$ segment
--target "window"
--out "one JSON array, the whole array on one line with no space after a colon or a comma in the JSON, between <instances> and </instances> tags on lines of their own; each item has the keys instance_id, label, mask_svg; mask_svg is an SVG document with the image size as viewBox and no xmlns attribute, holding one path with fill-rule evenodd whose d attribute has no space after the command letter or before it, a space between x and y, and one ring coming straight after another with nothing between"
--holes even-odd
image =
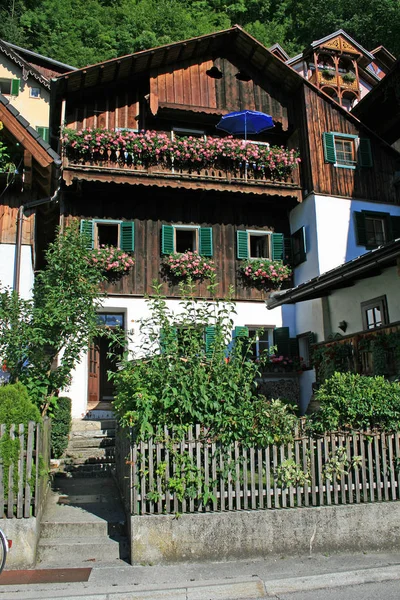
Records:
<instances>
[{"instance_id":1,"label":"window","mask_svg":"<svg viewBox=\"0 0 400 600\"><path fill-rule=\"evenodd\" d=\"M273 327L263 326L252 326L247 326L248 331L248 335L251 341L250 351L254 360L258 359L264 352L268 352L273 345Z\"/></svg>"},{"instance_id":2,"label":"window","mask_svg":"<svg viewBox=\"0 0 400 600\"><path fill-rule=\"evenodd\" d=\"M171 139L174 140L175 136L180 137L193 137L200 138L206 140L206 135L204 130L200 129L177 127L173 127L171 133Z\"/></svg>"},{"instance_id":3,"label":"window","mask_svg":"<svg viewBox=\"0 0 400 600\"><path fill-rule=\"evenodd\" d=\"M20 84L20 80L16 79L0 78L0 90L1 94L17 96L19 95Z\"/></svg>"},{"instance_id":4,"label":"window","mask_svg":"<svg viewBox=\"0 0 400 600\"><path fill-rule=\"evenodd\" d=\"M378 328L389 324L388 310L387 305L387 300L385 295L361 303L363 329L368 330Z\"/></svg>"},{"instance_id":5,"label":"window","mask_svg":"<svg viewBox=\"0 0 400 600\"><path fill-rule=\"evenodd\" d=\"M292 234L291 239L292 262L293 266L296 266L307 260L306 259L306 245L305 228L301 226L296 232Z\"/></svg>"},{"instance_id":6,"label":"window","mask_svg":"<svg viewBox=\"0 0 400 600\"><path fill-rule=\"evenodd\" d=\"M30 88L29 94L31 98L40 98L41 96L41 92L40 88L36 87L31 87L33 88Z\"/></svg>"},{"instance_id":7,"label":"window","mask_svg":"<svg viewBox=\"0 0 400 600\"><path fill-rule=\"evenodd\" d=\"M134 222L128 221L100 220L81 220L80 225L80 230L82 234L86 236L89 248L97 248L103 246L112 246L119 247L123 250L130 252L134 252Z\"/></svg>"},{"instance_id":8,"label":"window","mask_svg":"<svg viewBox=\"0 0 400 600\"><path fill-rule=\"evenodd\" d=\"M368 138L359 138L354 135L329 132L323 133L323 144L325 161L332 164L336 167L355 169L356 166L367 167L372 167L372 155L370 141Z\"/></svg>"},{"instance_id":9,"label":"window","mask_svg":"<svg viewBox=\"0 0 400 600\"><path fill-rule=\"evenodd\" d=\"M283 234L268 232L260 230L237 230L237 259L262 258L269 258L273 260L283 260L284 256L284 239Z\"/></svg>"},{"instance_id":10,"label":"window","mask_svg":"<svg viewBox=\"0 0 400 600\"><path fill-rule=\"evenodd\" d=\"M35 128L44 141L49 142L49 128L47 127L43 127L39 126Z\"/></svg>"},{"instance_id":11,"label":"window","mask_svg":"<svg viewBox=\"0 0 400 600\"><path fill-rule=\"evenodd\" d=\"M384 213L368 211L362 211L358 212L354 212L354 218L356 234L356 241L357 245L365 246L368 249L372 249L389 241L400 237L400 216L393 216L388 213Z\"/></svg>"},{"instance_id":12,"label":"window","mask_svg":"<svg viewBox=\"0 0 400 600\"><path fill-rule=\"evenodd\" d=\"M213 256L212 227L189 226L183 225L162 225L162 231L161 250L162 254L171 254L175 252L181 253L186 251L197 252L203 256Z\"/></svg>"},{"instance_id":13,"label":"window","mask_svg":"<svg viewBox=\"0 0 400 600\"><path fill-rule=\"evenodd\" d=\"M300 361L300 365L302 369L308 369L312 368L311 359L311 344L315 344L315 334L312 332L307 332L297 336L298 348L299 357Z\"/></svg>"}]
</instances>

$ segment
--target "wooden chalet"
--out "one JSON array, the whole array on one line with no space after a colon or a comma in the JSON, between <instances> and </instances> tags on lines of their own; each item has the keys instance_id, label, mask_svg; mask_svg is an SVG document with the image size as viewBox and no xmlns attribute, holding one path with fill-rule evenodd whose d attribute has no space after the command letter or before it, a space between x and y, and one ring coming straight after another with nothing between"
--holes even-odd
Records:
<instances>
[{"instance_id":1,"label":"wooden chalet","mask_svg":"<svg viewBox=\"0 0 400 600\"><path fill-rule=\"evenodd\" d=\"M294 265L306 261L306 223L296 232L290 225L290 212L312 195L397 204L399 199L394 181L399 155L315 85L305 79L239 27L125 56L64 74L52 82L51 126L53 133L62 130L59 150L63 160L61 223L78 218L93 247L104 245L119 245L133 254L136 265L125 275L107 286L109 314L123 313L123 319L140 317L140 299L152 292L153 281L162 281L164 294L171 299L179 297L179 287L164 274L163 263L169 254L192 249L215 261L219 296L224 297L233 286L234 299L248 311L240 324L273 328L282 325L281 311L277 311L272 319L263 306L267 293L245 283L241 269L244 259L260 257L286 261L295 256ZM286 158L300 156L300 164L294 159L287 168L277 168L272 158L260 162L228 160L216 141L230 138L215 126L225 114L246 109L264 112L272 116L274 127L256 136L248 136L247 142L261 154L267 148L282 147ZM192 146L212 147L215 154L205 162L196 163L189 151L187 160L178 155L180 142L189 139ZM207 283L197 283L198 297L207 297ZM254 306L265 312L255 315ZM141 147L138 159L138 137ZM174 151L168 154L171 143Z\"/></svg>"}]
</instances>

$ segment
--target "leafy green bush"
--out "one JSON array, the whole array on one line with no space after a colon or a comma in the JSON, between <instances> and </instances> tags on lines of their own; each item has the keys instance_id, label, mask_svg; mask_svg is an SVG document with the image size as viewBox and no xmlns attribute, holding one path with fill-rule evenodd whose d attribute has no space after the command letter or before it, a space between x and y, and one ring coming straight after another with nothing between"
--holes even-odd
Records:
<instances>
[{"instance_id":1,"label":"leafy green bush","mask_svg":"<svg viewBox=\"0 0 400 600\"><path fill-rule=\"evenodd\" d=\"M39 410L30 400L26 387L20 383L16 383L0 387L0 424L6 424L8 428L12 424L18 425L22 423L26 426L29 421L41 422L41 418Z\"/></svg>"},{"instance_id":2,"label":"leafy green bush","mask_svg":"<svg viewBox=\"0 0 400 600\"><path fill-rule=\"evenodd\" d=\"M335 373L331 378L327 379L315 394L316 400L320 402L320 410L312 416L312 426L315 431L332 431L345 428L358 429L368 429L378 428L389 431L400 429L400 384L396 382L390 382L382 377L368 377L351 373Z\"/></svg>"},{"instance_id":3,"label":"leafy green bush","mask_svg":"<svg viewBox=\"0 0 400 600\"><path fill-rule=\"evenodd\" d=\"M68 439L71 427L71 399L67 397L58 397L55 402L55 406L52 410L51 419L52 417L51 436L52 457L56 458L61 457L68 444Z\"/></svg>"}]
</instances>

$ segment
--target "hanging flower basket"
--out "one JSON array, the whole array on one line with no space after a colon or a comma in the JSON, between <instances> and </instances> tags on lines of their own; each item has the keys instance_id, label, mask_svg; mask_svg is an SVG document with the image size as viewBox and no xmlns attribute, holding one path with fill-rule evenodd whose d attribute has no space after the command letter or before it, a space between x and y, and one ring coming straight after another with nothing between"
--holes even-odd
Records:
<instances>
[{"instance_id":1,"label":"hanging flower basket","mask_svg":"<svg viewBox=\"0 0 400 600\"><path fill-rule=\"evenodd\" d=\"M283 282L291 276L292 270L289 266L278 260L262 259L248 259L242 263L240 268L242 276L246 285L265 291L270 290L276 290L280 288Z\"/></svg>"},{"instance_id":2,"label":"hanging flower basket","mask_svg":"<svg viewBox=\"0 0 400 600\"><path fill-rule=\"evenodd\" d=\"M118 278L125 274L133 267L135 262L132 256L123 250L116 247L104 245L91 251L91 259L92 263L100 268L108 278Z\"/></svg>"},{"instance_id":3,"label":"hanging flower basket","mask_svg":"<svg viewBox=\"0 0 400 600\"><path fill-rule=\"evenodd\" d=\"M206 279L210 279L215 271L215 263L210 258L201 256L198 252L187 251L183 253L175 253L170 255L164 260L163 265L165 273L171 278L177 280L185 280L189 278L194 280L202 281Z\"/></svg>"}]
</instances>

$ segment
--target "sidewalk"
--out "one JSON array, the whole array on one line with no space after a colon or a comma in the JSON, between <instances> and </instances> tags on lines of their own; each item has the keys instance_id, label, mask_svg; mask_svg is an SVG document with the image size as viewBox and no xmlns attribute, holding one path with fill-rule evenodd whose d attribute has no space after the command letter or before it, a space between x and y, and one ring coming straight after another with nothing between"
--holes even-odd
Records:
<instances>
[{"instance_id":1,"label":"sidewalk","mask_svg":"<svg viewBox=\"0 0 400 600\"><path fill-rule=\"evenodd\" d=\"M304 590L332 588L338 586L400 579L400 552L389 554L353 554L291 558L282 557L274 559L217 563L198 563L166 566L114 566L87 564L92 570L88 581L79 583L23 584L8 586L0 585L0 600L165 600L230 600L272 597L276 594Z\"/></svg>"}]
</instances>

